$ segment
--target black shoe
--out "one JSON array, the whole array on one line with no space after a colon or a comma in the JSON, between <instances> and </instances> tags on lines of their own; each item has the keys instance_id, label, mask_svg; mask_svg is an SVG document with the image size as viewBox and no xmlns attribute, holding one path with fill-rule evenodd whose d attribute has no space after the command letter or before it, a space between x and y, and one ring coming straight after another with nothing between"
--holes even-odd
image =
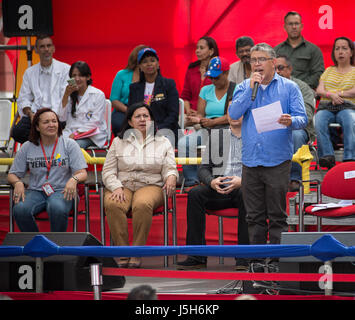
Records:
<instances>
[{"instance_id":1,"label":"black shoe","mask_svg":"<svg viewBox=\"0 0 355 320\"><path fill-rule=\"evenodd\" d=\"M278 273L279 271L279 259L277 258L272 258L268 261L267 265L268 271L270 273Z\"/></svg>"},{"instance_id":2,"label":"black shoe","mask_svg":"<svg viewBox=\"0 0 355 320\"><path fill-rule=\"evenodd\" d=\"M330 155L329 155L327 156L326 156L319 158L319 163L320 167L325 167L329 169L330 169L335 166L335 157Z\"/></svg>"},{"instance_id":3,"label":"black shoe","mask_svg":"<svg viewBox=\"0 0 355 320\"><path fill-rule=\"evenodd\" d=\"M236 266L235 270L238 271L248 271L249 263L248 259L242 258L237 258L235 259L236 261Z\"/></svg>"},{"instance_id":4,"label":"black shoe","mask_svg":"<svg viewBox=\"0 0 355 320\"><path fill-rule=\"evenodd\" d=\"M176 269L179 270L189 270L206 268L207 264L206 261L204 261L198 260L192 257L188 256L185 261L177 262L177 266Z\"/></svg>"}]
</instances>

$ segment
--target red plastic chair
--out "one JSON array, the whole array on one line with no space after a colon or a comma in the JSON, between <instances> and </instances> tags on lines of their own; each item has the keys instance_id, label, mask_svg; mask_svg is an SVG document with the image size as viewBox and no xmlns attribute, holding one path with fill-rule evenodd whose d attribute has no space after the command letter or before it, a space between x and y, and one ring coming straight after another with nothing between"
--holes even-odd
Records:
<instances>
[{"instance_id":1,"label":"red plastic chair","mask_svg":"<svg viewBox=\"0 0 355 320\"><path fill-rule=\"evenodd\" d=\"M153 216L164 215L164 246L169 246L169 221L168 216L170 212L172 215L172 236L173 246L177 245L176 208L176 193L170 198L168 198L164 191L164 205L157 208L153 211ZM106 235L105 226L106 216L104 208L104 196L103 194L104 190L104 186L100 183L99 187L100 201L100 216L101 238L101 242L106 246ZM164 256L164 267L168 267L168 256ZM131 218L131 210L127 214L127 218ZM174 256L174 262L175 264L178 257Z\"/></svg>"},{"instance_id":2,"label":"red plastic chair","mask_svg":"<svg viewBox=\"0 0 355 320\"><path fill-rule=\"evenodd\" d=\"M322 195L342 200L355 200L355 162L346 162L339 164L329 170L324 177L323 181L312 181L317 183L317 195L318 203L322 204ZM305 208L305 213L317 217L317 229L320 233L322 224L322 218L333 219L339 219L354 216L355 218L355 204L346 207L325 209L311 212L315 206L311 205ZM301 197L299 213L300 221L300 231L303 231L304 221L304 214L302 209L304 206L304 199L303 192L300 192Z\"/></svg>"},{"instance_id":3,"label":"red plastic chair","mask_svg":"<svg viewBox=\"0 0 355 320\"><path fill-rule=\"evenodd\" d=\"M90 232L89 221L89 185L78 184L78 196L74 200L74 209L71 210L68 217L73 219L73 232L77 232L78 218L79 210L78 212L79 202L81 200L85 202L85 207L84 211L79 212L85 214L85 232ZM14 226L13 207L14 203L13 202L13 189L14 188L10 187L10 192L9 199L10 203L9 226L9 232L14 232L15 230ZM48 213L46 211L42 211L35 216L35 219L39 221L48 221L49 219Z\"/></svg>"},{"instance_id":4,"label":"red plastic chair","mask_svg":"<svg viewBox=\"0 0 355 320\"><path fill-rule=\"evenodd\" d=\"M237 219L239 211L238 208L228 208L224 209L214 210L210 209L206 209L206 214L211 215L217 216L218 218L218 231L219 237L218 241L219 245L223 245L224 243L223 228L223 218L232 218ZM219 263L222 264L224 263L224 257L219 257Z\"/></svg>"}]
</instances>

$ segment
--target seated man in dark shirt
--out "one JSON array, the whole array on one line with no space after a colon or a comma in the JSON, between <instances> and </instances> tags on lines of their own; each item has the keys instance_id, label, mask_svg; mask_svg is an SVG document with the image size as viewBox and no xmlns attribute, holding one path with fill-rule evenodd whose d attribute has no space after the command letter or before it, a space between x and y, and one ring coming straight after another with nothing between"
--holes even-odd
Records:
<instances>
[{"instance_id":1,"label":"seated man in dark shirt","mask_svg":"<svg viewBox=\"0 0 355 320\"><path fill-rule=\"evenodd\" d=\"M208 150L204 153L201 166L198 171L199 179L203 184L191 189L188 194L187 211L187 228L186 245L206 245L205 235L206 209L214 209L239 208L238 219L238 244L249 244L248 227L245 218L246 215L243 202L241 190L241 176L242 172L241 151L242 146L241 129L242 119L237 120L233 120L228 116L230 126L230 130L219 130L211 133ZM205 268L207 263L207 257L197 256L188 256L186 260L177 263L177 269L183 270ZM249 263L244 259L236 259L237 269L246 269ZM219 139L219 148L214 148L217 139Z\"/></svg>"}]
</instances>

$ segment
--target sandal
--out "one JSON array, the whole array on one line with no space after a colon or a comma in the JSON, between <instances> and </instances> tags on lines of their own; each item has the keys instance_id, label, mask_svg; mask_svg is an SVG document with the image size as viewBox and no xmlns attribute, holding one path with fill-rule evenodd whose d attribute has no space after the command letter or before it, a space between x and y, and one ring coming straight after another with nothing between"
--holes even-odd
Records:
<instances>
[{"instance_id":1,"label":"sandal","mask_svg":"<svg viewBox=\"0 0 355 320\"><path fill-rule=\"evenodd\" d=\"M128 264L128 268L140 268L142 263L142 262L141 258L134 258L136 257L130 259Z\"/></svg>"},{"instance_id":2,"label":"sandal","mask_svg":"<svg viewBox=\"0 0 355 320\"><path fill-rule=\"evenodd\" d=\"M129 258L127 257L119 257L121 258L117 258L115 259L117 264L119 268L127 268L129 264Z\"/></svg>"}]
</instances>

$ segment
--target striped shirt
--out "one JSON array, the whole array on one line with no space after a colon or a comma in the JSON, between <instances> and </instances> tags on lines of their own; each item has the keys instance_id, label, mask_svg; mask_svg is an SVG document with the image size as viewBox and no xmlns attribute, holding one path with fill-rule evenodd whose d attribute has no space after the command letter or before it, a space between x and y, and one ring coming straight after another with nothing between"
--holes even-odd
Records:
<instances>
[{"instance_id":1,"label":"striped shirt","mask_svg":"<svg viewBox=\"0 0 355 320\"><path fill-rule=\"evenodd\" d=\"M351 71L344 74L338 72L335 66L330 66L332 67L328 67L322 75L320 79L324 84L325 89L330 92L345 91L349 90L355 86L355 67L352 67ZM355 104L355 98L345 98L345 100ZM320 101L330 102L331 100L330 98L322 97Z\"/></svg>"},{"instance_id":2,"label":"striped shirt","mask_svg":"<svg viewBox=\"0 0 355 320\"><path fill-rule=\"evenodd\" d=\"M242 171L242 139L243 138L235 136L231 131L230 150L229 155L226 167L224 174L224 176L234 176L241 177Z\"/></svg>"}]
</instances>

